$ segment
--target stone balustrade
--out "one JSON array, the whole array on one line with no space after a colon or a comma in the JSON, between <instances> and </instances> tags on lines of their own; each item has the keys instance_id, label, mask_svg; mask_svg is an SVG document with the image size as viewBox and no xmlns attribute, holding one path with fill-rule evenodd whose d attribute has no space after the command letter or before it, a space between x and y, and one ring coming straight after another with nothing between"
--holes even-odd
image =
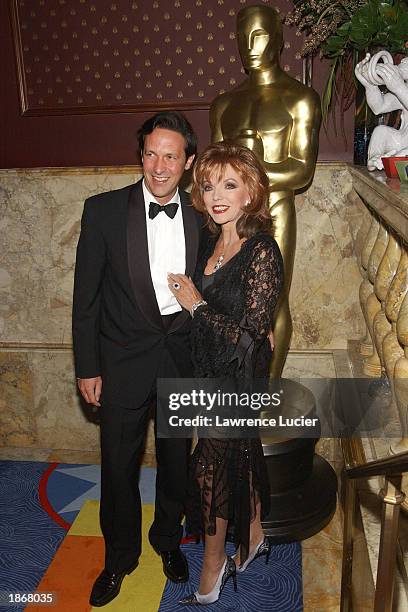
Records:
<instances>
[{"instance_id":1,"label":"stone balustrade","mask_svg":"<svg viewBox=\"0 0 408 612\"><path fill-rule=\"evenodd\" d=\"M407 414L408 402L408 188L395 179L387 179L383 172L369 173L365 168L350 166L352 187L347 200L362 209L361 224L355 235L355 250L362 278L359 291L360 304L367 331L359 342L349 342L349 354L354 377L373 377L373 383L369 385L369 394L374 405L380 399L376 421L377 431L382 431L382 437L342 440L347 463L347 452L357 464L392 459L386 456L408 452ZM343 580L340 610L344 612L358 606L355 593L364 593L364 609L387 610L408 610L407 583L407 504L408 477L400 473L385 479L381 476L362 479L356 484L346 479L344 535ZM374 590L368 603L365 579L363 589L356 567L365 566L364 554L368 555ZM359 524L353 502L354 485L358 493L361 532L366 544L360 549L352 534ZM364 459L353 456L358 443L364 448ZM399 508L406 511L399 517ZM401 461L401 457L394 457L394 461Z\"/></svg>"},{"instance_id":2,"label":"stone balustrade","mask_svg":"<svg viewBox=\"0 0 408 612\"><path fill-rule=\"evenodd\" d=\"M360 233L365 234L358 256L362 281L360 287L360 303L367 328L365 337L359 342L359 352L364 357L363 374L369 377L382 377L389 382L391 397L387 419L392 420L394 414L401 427L401 439L392 443L390 449L391 454L408 450L407 416L408 398L408 188L396 179L388 179L381 172L369 173L365 168L351 167L352 189L348 197L352 202L358 200L366 206ZM403 487L406 491L408 483L404 477ZM408 505L406 501L403 506L408 510Z\"/></svg>"},{"instance_id":3,"label":"stone balustrade","mask_svg":"<svg viewBox=\"0 0 408 612\"><path fill-rule=\"evenodd\" d=\"M399 321L406 307L402 308L408 289L408 192L396 179L386 179L382 173L370 173L364 169L351 166L352 190L348 196L350 200L360 199L366 207L366 213L363 219L362 230L366 235L359 256L360 269L363 277L360 287L360 302L367 328L367 333L360 343L360 354L365 356L364 373L368 376L387 375L390 380L394 377L396 361L404 354L404 347L401 343L404 333L401 327L403 323Z\"/></svg>"}]
</instances>

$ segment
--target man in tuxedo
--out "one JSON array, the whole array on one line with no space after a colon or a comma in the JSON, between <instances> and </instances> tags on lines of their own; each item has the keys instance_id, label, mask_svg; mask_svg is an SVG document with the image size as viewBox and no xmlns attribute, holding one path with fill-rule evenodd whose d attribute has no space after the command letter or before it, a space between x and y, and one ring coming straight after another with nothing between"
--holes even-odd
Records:
<instances>
[{"instance_id":1,"label":"man in tuxedo","mask_svg":"<svg viewBox=\"0 0 408 612\"><path fill-rule=\"evenodd\" d=\"M93 586L90 602L93 606L104 606L118 594L124 577L136 568L141 550L141 503L138 485L138 470L148 418L148 409L156 393L156 380L160 377L192 377L189 343L189 313L181 308L168 288L167 272L179 272L192 276L194 272L202 222L201 218L190 205L188 194L177 188L184 172L191 167L196 151L196 136L186 118L179 112L162 112L145 121L138 133L144 176L137 184L88 198L85 203L76 260L73 309L73 340L78 387L86 402L100 407L101 435L101 495L100 522L105 541L105 567ZM187 486L187 470L190 447L190 440L156 438L157 470L155 516L149 534L150 543L161 556L165 575L175 583L188 580L187 562L179 547L182 531L181 522Z\"/></svg>"}]
</instances>

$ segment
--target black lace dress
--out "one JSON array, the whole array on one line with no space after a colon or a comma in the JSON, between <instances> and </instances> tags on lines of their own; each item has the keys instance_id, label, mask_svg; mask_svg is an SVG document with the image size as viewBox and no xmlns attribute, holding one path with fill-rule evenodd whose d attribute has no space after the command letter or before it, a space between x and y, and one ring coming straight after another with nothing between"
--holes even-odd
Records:
<instances>
[{"instance_id":1,"label":"black lace dress","mask_svg":"<svg viewBox=\"0 0 408 612\"><path fill-rule=\"evenodd\" d=\"M259 233L243 243L239 252L223 266L210 276L204 276L204 269L214 250L216 239L210 237L199 258L195 281L208 305L197 309L193 320L192 349L196 378L223 377L267 378L269 374L269 367L272 354L267 336L271 326L273 313L283 283L283 266L280 252L275 240L267 233ZM241 544L241 562L248 556L250 522L255 517L257 501L261 502L261 517L266 515L269 509L269 491L265 460L260 439L234 439L200 438L192 455L190 485L186 515L188 532L195 534L215 534L217 516L228 521L228 532L237 546Z\"/></svg>"}]
</instances>

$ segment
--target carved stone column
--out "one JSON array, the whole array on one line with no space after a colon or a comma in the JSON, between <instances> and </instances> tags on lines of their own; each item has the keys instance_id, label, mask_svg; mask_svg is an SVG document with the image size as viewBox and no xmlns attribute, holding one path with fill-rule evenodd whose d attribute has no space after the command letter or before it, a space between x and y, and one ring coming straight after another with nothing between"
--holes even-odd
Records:
<instances>
[{"instance_id":1,"label":"carved stone column","mask_svg":"<svg viewBox=\"0 0 408 612\"><path fill-rule=\"evenodd\" d=\"M387 318L385 312L385 303L392 281L395 276L401 256L401 250L400 245L392 233L388 233L388 244L386 250L378 268L374 288L376 296L381 303L381 308L374 317L373 326L373 336L378 356L381 364L382 374L385 374L385 365L382 350L382 346L384 338L391 328L391 324Z\"/></svg>"},{"instance_id":2,"label":"carved stone column","mask_svg":"<svg viewBox=\"0 0 408 612\"><path fill-rule=\"evenodd\" d=\"M403 248L397 270L388 292L385 304L385 313L391 324L391 329L384 338L382 346L382 351L386 373L388 377L391 387L393 402L395 402L394 377L394 370L396 362L403 355L403 350L397 338L397 322L402 303L408 291L408 252Z\"/></svg>"},{"instance_id":3,"label":"carved stone column","mask_svg":"<svg viewBox=\"0 0 408 612\"><path fill-rule=\"evenodd\" d=\"M361 255L361 267L364 272L363 276L363 280L360 286L359 296L361 308L366 322L366 336L361 340L359 349L361 355L366 356L372 355L373 347L367 321L366 306L367 299L372 291L372 285L368 278L368 267L369 259L375 243L378 233L379 223L375 216L372 216L371 224L367 234L364 246Z\"/></svg>"},{"instance_id":4,"label":"carved stone column","mask_svg":"<svg viewBox=\"0 0 408 612\"><path fill-rule=\"evenodd\" d=\"M387 247L388 241L388 233L386 227L380 224L376 240L369 258L367 273L370 282L372 286L372 291L369 295L366 301L364 314L373 345L373 352L365 361L363 371L367 376L379 376L381 373L381 362L375 344L373 325L375 316L381 309L381 303L374 290L374 285L376 280L378 269Z\"/></svg>"},{"instance_id":5,"label":"carved stone column","mask_svg":"<svg viewBox=\"0 0 408 612\"><path fill-rule=\"evenodd\" d=\"M396 326L397 336L399 341L403 348L403 354L397 360L395 364L394 375L395 396L399 414L402 433L402 438L397 444L393 444L391 448L392 452L396 453L401 452L408 451L408 430L407 426L408 416L408 293L406 293L400 309ZM406 488L406 482L404 482L404 491ZM404 476L404 481L407 479Z\"/></svg>"}]
</instances>

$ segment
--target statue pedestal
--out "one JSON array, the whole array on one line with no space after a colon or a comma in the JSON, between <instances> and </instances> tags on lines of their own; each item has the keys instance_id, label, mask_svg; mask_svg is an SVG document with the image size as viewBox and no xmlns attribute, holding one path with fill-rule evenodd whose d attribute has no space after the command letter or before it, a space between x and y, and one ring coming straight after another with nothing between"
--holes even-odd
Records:
<instances>
[{"instance_id":1,"label":"statue pedestal","mask_svg":"<svg viewBox=\"0 0 408 612\"><path fill-rule=\"evenodd\" d=\"M320 428L315 437L281 439L266 432L261 437L268 472L271 491L269 514L262 523L265 534L272 538L275 543L286 543L306 539L323 529L331 519L336 509L337 479L336 473L327 461L315 453L315 446L320 434ZM313 419L315 409L315 398L309 389L294 381L285 381L285 399L284 412L285 417L304 415ZM290 394L286 393L289 388Z\"/></svg>"}]
</instances>

